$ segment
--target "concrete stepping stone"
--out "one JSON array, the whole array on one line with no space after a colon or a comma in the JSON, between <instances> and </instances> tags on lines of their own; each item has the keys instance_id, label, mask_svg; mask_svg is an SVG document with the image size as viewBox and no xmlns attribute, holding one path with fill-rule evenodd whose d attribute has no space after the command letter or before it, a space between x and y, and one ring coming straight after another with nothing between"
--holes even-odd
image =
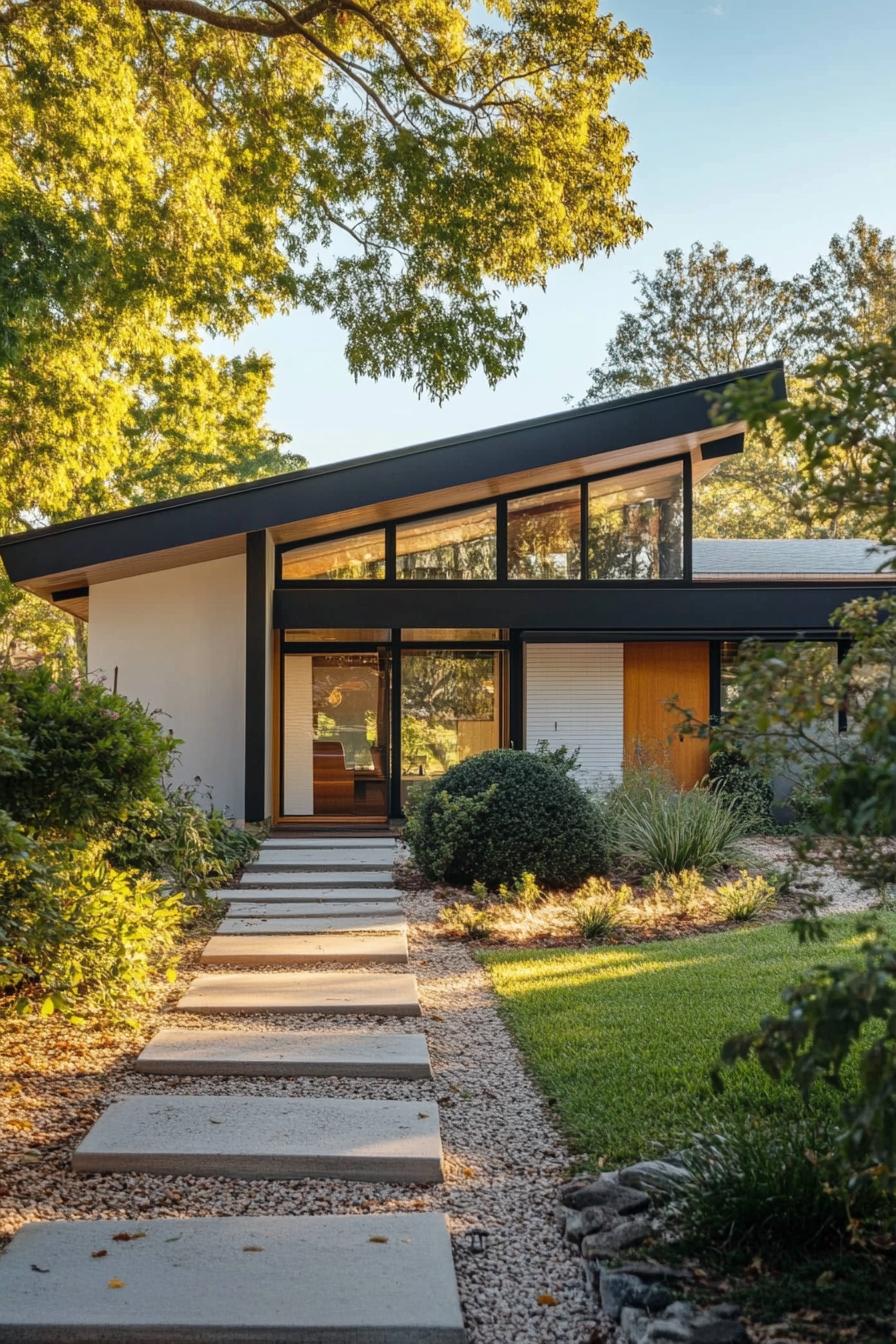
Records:
<instances>
[{"instance_id":1,"label":"concrete stepping stone","mask_svg":"<svg viewBox=\"0 0 896 1344\"><path fill-rule=\"evenodd\" d=\"M256 887L272 887L283 886L295 888L328 889L350 888L360 890L371 888L387 888L394 891L392 870L324 870L313 872L298 870L262 870L251 868L245 871L238 884Z\"/></svg>"},{"instance_id":2,"label":"concrete stepping stone","mask_svg":"<svg viewBox=\"0 0 896 1344\"><path fill-rule=\"evenodd\" d=\"M397 1183L437 1183L443 1179L438 1107L433 1102L244 1096L133 1095L109 1104L72 1155L75 1172L131 1172L220 1176L241 1179L293 1179L314 1178Z\"/></svg>"},{"instance_id":3,"label":"concrete stepping stone","mask_svg":"<svg viewBox=\"0 0 896 1344\"><path fill-rule=\"evenodd\" d=\"M398 902L403 894L395 887L371 888L359 888L353 884L342 888L332 888L324 886L298 887L292 886L260 887L251 885L216 890L214 894L217 898L227 901L292 902L337 904L362 902L367 905Z\"/></svg>"},{"instance_id":4,"label":"concrete stepping stone","mask_svg":"<svg viewBox=\"0 0 896 1344\"><path fill-rule=\"evenodd\" d=\"M433 1077L426 1040L422 1034L351 1031L341 1032L186 1030L164 1029L149 1042L135 1062L135 1071L151 1074L265 1076L283 1077L300 1076L355 1078L367 1077L412 1079Z\"/></svg>"},{"instance_id":5,"label":"concrete stepping stone","mask_svg":"<svg viewBox=\"0 0 896 1344\"><path fill-rule=\"evenodd\" d=\"M391 855L390 851L364 850L323 850L301 851L273 849L262 853L247 866L247 871L285 868L312 871L324 871L328 869L377 870L389 865Z\"/></svg>"},{"instance_id":6,"label":"concrete stepping stone","mask_svg":"<svg viewBox=\"0 0 896 1344\"><path fill-rule=\"evenodd\" d=\"M265 934L218 934L209 939L199 958L204 965L242 965L249 966L310 964L320 962L339 962L360 964L383 963L408 963L408 948L406 934L399 932L372 934L342 932L325 934L286 934L273 931Z\"/></svg>"},{"instance_id":7,"label":"concrete stepping stone","mask_svg":"<svg viewBox=\"0 0 896 1344\"><path fill-rule=\"evenodd\" d=\"M416 977L411 973L356 972L239 972L197 976L177 1005L179 1010L197 1014L256 1013L339 1014L390 1016L421 1016Z\"/></svg>"},{"instance_id":8,"label":"concrete stepping stone","mask_svg":"<svg viewBox=\"0 0 896 1344\"><path fill-rule=\"evenodd\" d=\"M234 887L220 887L213 893L221 900L399 900L403 894L391 883L360 882L356 878L335 888L331 882L304 882L283 876L276 876L269 873L253 880L247 878Z\"/></svg>"},{"instance_id":9,"label":"concrete stepping stone","mask_svg":"<svg viewBox=\"0 0 896 1344\"><path fill-rule=\"evenodd\" d=\"M284 916L279 913L273 917L258 917L250 905L251 917L226 917L218 926L217 933L221 935L308 935L364 932L371 935L395 933L407 934L407 922L402 914L380 915L376 913L367 917L340 917L333 915L332 909L327 916L315 918L299 916Z\"/></svg>"},{"instance_id":10,"label":"concrete stepping stone","mask_svg":"<svg viewBox=\"0 0 896 1344\"><path fill-rule=\"evenodd\" d=\"M353 1215L241 1216L214 1218L34 1222L21 1228L0 1260L0 1344L137 1344L256 1344L321 1344L465 1344L447 1223L441 1213Z\"/></svg>"},{"instance_id":11,"label":"concrete stepping stone","mask_svg":"<svg viewBox=\"0 0 896 1344\"><path fill-rule=\"evenodd\" d=\"M251 901L235 900L228 905L227 918L284 919L311 921L318 919L335 919L341 921L403 919L401 907L393 901L367 902L339 902L321 901L291 902L284 899L270 901Z\"/></svg>"}]
</instances>

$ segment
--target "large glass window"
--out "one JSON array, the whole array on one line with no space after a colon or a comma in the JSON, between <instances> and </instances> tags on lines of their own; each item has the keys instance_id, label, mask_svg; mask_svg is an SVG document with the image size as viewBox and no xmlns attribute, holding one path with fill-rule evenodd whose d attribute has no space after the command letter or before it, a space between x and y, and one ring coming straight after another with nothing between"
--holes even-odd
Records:
<instances>
[{"instance_id":1,"label":"large glass window","mask_svg":"<svg viewBox=\"0 0 896 1344\"><path fill-rule=\"evenodd\" d=\"M740 651L740 641L723 641L721 645L721 708L723 712L732 708L737 703L740 693L742 670L739 665ZM837 661L837 647L835 641L793 641L799 644L805 656L812 660L812 665L819 673L833 671ZM837 715L833 714L833 726L836 727ZM772 646L783 641L767 641ZM786 685L786 677L781 680L782 687Z\"/></svg>"},{"instance_id":2,"label":"large glass window","mask_svg":"<svg viewBox=\"0 0 896 1344\"><path fill-rule=\"evenodd\" d=\"M496 511L494 505L485 505L428 519L399 523L396 529L396 572L399 579L422 580L445 580L496 579Z\"/></svg>"},{"instance_id":3,"label":"large glass window","mask_svg":"<svg viewBox=\"0 0 896 1344\"><path fill-rule=\"evenodd\" d=\"M347 537L308 543L284 552L282 556L282 580L372 580L385 578L385 532L379 529Z\"/></svg>"},{"instance_id":4,"label":"large glass window","mask_svg":"<svg viewBox=\"0 0 896 1344\"><path fill-rule=\"evenodd\" d=\"M458 762L481 752L500 746L502 653L492 651L432 650L402 652L401 719L401 795L403 804L412 785L437 778Z\"/></svg>"},{"instance_id":5,"label":"large glass window","mask_svg":"<svg viewBox=\"0 0 896 1344\"><path fill-rule=\"evenodd\" d=\"M317 629L287 629L284 633L285 643L385 643L391 638L391 630L383 628L319 628Z\"/></svg>"},{"instance_id":6,"label":"large glass window","mask_svg":"<svg viewBox=\"0 0 896 1344\"><path fill-rule=\"evenodd\" d=\"M677 463L592 482L588 486L588 570L590 579L624 580L681 578L683 574L683 475L681 463Z\"/></svg>"},{"instance_id":7,"label":"large glass window","mask_svg":"<svg viewBox=\"0 0 896 1344\"><path fill-rule=\"evenodd\" d=\"M572 580L580 577L581 494L578 485L568 488L547 491L508 501L507 523L508 541L508 579Z\"/></svg>"},{"instance_id":8,"label":"large glass window","mask_svg":"<svg viewBox=\"0 0 896 1344\"><path fill-rule=\"evenodd\" d=\"M420 643L425 642L432 643L455 642L488 642L506 638L506 631L496 628L411 628L400 631L402 640Z\"/></svg>"}]
</instances>

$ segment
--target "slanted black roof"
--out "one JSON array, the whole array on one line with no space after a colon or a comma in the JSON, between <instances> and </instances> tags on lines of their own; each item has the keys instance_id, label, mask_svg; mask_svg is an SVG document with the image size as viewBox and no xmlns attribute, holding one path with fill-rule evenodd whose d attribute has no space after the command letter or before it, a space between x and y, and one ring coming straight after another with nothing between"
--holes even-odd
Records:
<instances>
[{"instance_id":1,"label":"slanted black roof","mask_svg":"<svg viewBox=\"0 0 896 1344\"><path fill-rule=\"evenodd\" d=\"M13 582L21 582L148 553L271 528L319 516L588 456L713 429L708 393L742 380L773 376L776 396L786 396L782 362L776 361L740 371L485 430L203 492L0 538L0 555Z\"/></svg>"}]
</instances>

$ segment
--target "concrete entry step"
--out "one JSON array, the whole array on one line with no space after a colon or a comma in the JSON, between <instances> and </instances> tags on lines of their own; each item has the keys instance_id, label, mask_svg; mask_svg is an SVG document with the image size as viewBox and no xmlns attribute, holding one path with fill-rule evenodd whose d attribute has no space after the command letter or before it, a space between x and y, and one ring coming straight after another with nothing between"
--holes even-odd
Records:
<instances>
[{"instance_id":1,"label":"concrete entry step","mask_svg":"<svg viewBox=\"0 0 896 1344\"><path fill-rule=\"evenodd\" d=\"M260 966L267 965L296 965L320 962L340 962L361 964L380 963L408 963L408 948L406 934L398 932L375 934L352 933L308 934L287 934L273 932L264 934L215 935L206 944L200 959L203 964Z\"/></svg>"},{"instance_id":2,"label":"concrete entry step","mask_svg":"<svg viewBox=\"0 0 896 1344\"><path fill-rule=\"evenodd\" d=\"M218 925L217 933L221 935L309 935L365 932L371 935L397 933L407 936L407 920L400 913L392 915L373 914L367 917L341 917L333 914L332 909L324 917L285 916L278 910L273 917L258 917L250 905L250 917L236 917L231 914Z\"/></svg>"},{"instance_id":3,"label":"concrete entry step","mask_svg":"<svg viewBox=\"0 0 896 1344\"><path fill-rule=\"evenodd\" d=\"M186 1030L161 1030L146 1046L134 1064L137 1072L172 1075L302 1076L356 1078L367 1077L412 1079L433 1077L425 1037L420 1033L351 1031L341 1032Z\"/></svg>"},{"instance_id":4,"label":"concrete entry step","mask_svg":"<svg viewBox=\"0 0 896 1344\"><path fill-rule=\"evenodd\" d=\"M381 868L390 862L395 849L262 849L261 854L249 866L255 868Z\"/></svg>"},{"instance_id":5,"label":"concrete entry step","mask_svg":"<svg viewBox=\"0 0 896 1344\"><path fill-rule=\"evenodd\" d=\"M314 872L294 871L274 871L253 868L245 870L239 884L254 887L282 887L303 888L319 890L323 888L332 890L349 888L357 890L372 888L386 888L393 890L393 875L391 870L326 870Z\"/></svg>"},{"instance_id":6,"label":"concrete entry step","mask_svg":"<svg viewBox=\"0 0 896 1344\"><path fill-rule=\"evenodd\" d=\"M416 978L412 973L355 972L239 972L197 976L177 1005L178 1010L193 1013L280 1013L421 1016Z\"/></svg>"},{"instance_id":7,"label":"concrete entry step","mask_svg":"<svg viewBox=\"0 0 896 1344\"><path fill-rule=\"evenodd\" d=\"M282 899L274 901L234 901L228 906L227 919L278 919L311 921L319 919L335 920L344 923L348 921L360 921L357 927L371 927L366 921L374 920L377 924L390 920L404 920L400 906L392 901L350 903L346 902L290 902Z\"/></svg>"},{"instance_id":8,"label":"concrete entry step","mask_svg":"<svg viewBox=\"0 0 896 1344\"><path fill-rule=\"evenodd\" d=\"M227 901L277 902L342 904L362 902L367 905L398 902L403 894L395 887L359 888L353 884L342 888L330 888L325 886L297 887L293 886L261 887L250 885L218 890L213 894L218 898Z\"/></svg>"},{"instance_id":9,"label":"concrete entry step","mask_svg":"<svg viewBox=\"0 0 896 1344\"><path fill-rule=\"evenodd\" d=\"M114 1220L30 1223L19 1231L0 1260L0 1343L5 1344L231 1344L322 1344L465 1344L447 1224L442 1213L358 1215L245 1216L124 1221ZM121 1282L122 1288L109 1290L109 1281Z\"/></svg>"},{"instance_id":10,"label":"concrete entry step","mask_svg":"<svg viewBox=\"0 0 896 1344\"><path fill-rule=\"evenodd\" d=\"M398 839L389 837L348 837L341 839L336 837L316 838L270 836L261 842L262 851L270 849L324 850L337 849L360 849L395 850L402 844Z\"/></svg>"},{"instance_id":11,"label":"concrete entry step","mask_svg":"<svg viewBox=\"0 0 896 1344\"><path fill-rule=\"evenodd\" d=\"M109 1104L72 1156L75 1172L132 1172L220 1176L241 1179L292 1179L316 1178L397 1183L437 1183L443 1179L438 1110L436 1103L315 1098L136 1095Z\"/></svg>"}]
</instances>

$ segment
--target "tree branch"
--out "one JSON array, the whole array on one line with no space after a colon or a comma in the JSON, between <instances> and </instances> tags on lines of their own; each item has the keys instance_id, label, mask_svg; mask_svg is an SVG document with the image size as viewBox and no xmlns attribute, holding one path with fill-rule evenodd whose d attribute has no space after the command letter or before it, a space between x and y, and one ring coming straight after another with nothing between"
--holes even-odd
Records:
<instances>
[{"instance_id":1,"label":"tree branch","mask_svg":"<svg viewBox=\"0 0 896 1344\"><path fill-rule=\"evenodd\" d=\"M156 12L178 14L230 32L240 32L274 39L292 35L301 30L302 25L325 13L334 7L330 0L315 0L302 8L290 13L278 23L241 13L223 13L198 0L135 0L138 9L145 14Z\"/></svg>"}]
</instances>

